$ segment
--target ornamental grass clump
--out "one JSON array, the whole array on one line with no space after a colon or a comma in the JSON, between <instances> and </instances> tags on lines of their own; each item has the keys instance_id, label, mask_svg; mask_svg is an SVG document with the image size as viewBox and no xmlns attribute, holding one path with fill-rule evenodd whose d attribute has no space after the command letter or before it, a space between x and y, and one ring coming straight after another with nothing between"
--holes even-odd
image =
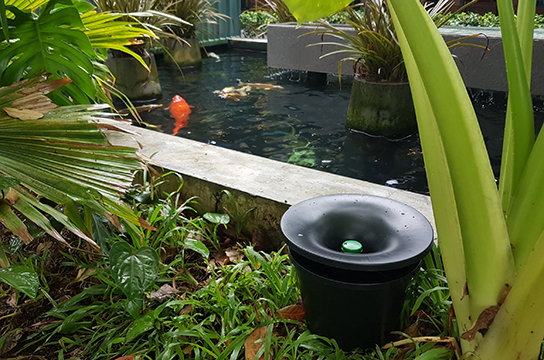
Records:
<instances>
[{"instance_id":1,"label":"ornamental grass clump","mask_svg":"<svg viewBox=\"0 0 544 360\"><path fill-rule=\"evenodd\" d=\"M218 1L211 2L208 0L182 0L178 1L162 0L163 7L168 11L168 13L186 21L187 23L169 26L168 31L181 38L192 38L196 37L197 25L203 23L216 24L218 20L225 20L230 18L226 15L219 13L213 5Z\"/></svg>"}]
</instances>

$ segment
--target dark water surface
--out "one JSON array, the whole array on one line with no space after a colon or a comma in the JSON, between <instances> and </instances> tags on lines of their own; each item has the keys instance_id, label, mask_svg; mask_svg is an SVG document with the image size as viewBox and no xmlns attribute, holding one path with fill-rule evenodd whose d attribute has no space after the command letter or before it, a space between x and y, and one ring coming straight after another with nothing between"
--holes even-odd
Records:
<instances>
[{"instance_id":1,"label":"dark water surface","mask_svg":"<svg viewBox=\"0 0 544 360\"><path fill-rule=\"evenodd\" d=\"M426 194L428 190L419 138L417 134L402 140L393 141L348 131L344 127L351 89L350 77L342 77L341 89L338 78L328 74L327 84L313 85L305 72L268 68L266 64L266 53L231 51L217 54L221 58L204 58L202 68L183 70L184 77L175 69L165 67L159 58L158 64L163 96L162 102L166 108L175 94L182 96L193 108L186 126L179 131L178 136L277 160L291 163L375 183ZM498 173L502 143L502 134L506 107L504 94L476 92L472 94L494 170ZM220 98L214 91L229 87L239 88L238 80L251 83L267 83L280 86L284 89L252 90L238 101ZM163 132L172 134L174 127L174 121L167 110L161 109L142 115L145 122L161 126ZM544 115L540 107L536 112L539 125Z\"/></svg>"}]
</instances>

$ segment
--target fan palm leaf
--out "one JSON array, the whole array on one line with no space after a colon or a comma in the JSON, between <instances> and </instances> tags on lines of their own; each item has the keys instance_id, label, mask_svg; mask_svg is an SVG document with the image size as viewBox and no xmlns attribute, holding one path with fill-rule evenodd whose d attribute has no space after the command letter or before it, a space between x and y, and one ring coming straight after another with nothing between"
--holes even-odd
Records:
<instances>
[{"instance_id":1,"label":"fan palm leaf","mask_svg":"<svg viewBox=\"0 0 544 360\"><path fill-rule=\"evenodd\" d=\"M52 91L70 81L69 79L46 81L40 76L0 89L0 138L0 221L25 241L31 240L24 224L14 213L19 214L35 223L57 239L63 239L50 224L48 216L60 222L77 235L97 245L58 210L38 200L43 197L59 205L77 202L105 215L117 214L133 223L139 223L139 219L118 198L131 185L133 171L141 165L134 148L111 146L97 124L97 111L105 106L95 106L90 112L85 110L90 106L70 106L57 108L44 94Z\"/></svg>"}]
</instances>

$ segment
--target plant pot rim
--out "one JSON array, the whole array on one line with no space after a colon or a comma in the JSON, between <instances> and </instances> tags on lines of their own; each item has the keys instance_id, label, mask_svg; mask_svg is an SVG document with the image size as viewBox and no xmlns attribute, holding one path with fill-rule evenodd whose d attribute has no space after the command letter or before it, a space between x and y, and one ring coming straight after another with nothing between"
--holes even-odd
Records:
<instances>
[{"instance_id":1,"label":"plant pot rim","mask_svg":"<svg viewBox=\"0 0 544 360\"><path fill-rule=\"evenodd\" d=\"M385 81L372 81L365 78L358 74L354 74L354 80L365 83L379 85L407 85L410 83L407 81L397 81L393 82Z\"/></svg>"}]
</instances>

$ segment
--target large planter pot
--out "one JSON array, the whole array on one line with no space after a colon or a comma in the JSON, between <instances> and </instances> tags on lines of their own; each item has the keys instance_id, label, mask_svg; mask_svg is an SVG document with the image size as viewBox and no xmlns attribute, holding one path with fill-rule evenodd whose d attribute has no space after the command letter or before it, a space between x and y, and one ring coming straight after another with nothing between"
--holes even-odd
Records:
<instances>
[{"instance_id":1,"label":"large planter pot","mask_svg":"<svg viewBox=\"0 0 544 360\"><path fill-rule=\"evenodd\" d=\"M281 228L289 248L289 254L297 273L307 323L311 332L335 339L340 347L345 350L372 348L377 344L382 345L391 340L391 332L400 328L400 315L405 296L405 289L418 268L421 260L431 249L433 238L432 226L423 215L409 206L387 198L356 194L340 194L323 196L307 200L293 206L281 218Z\"/></svg>"},{"instance_id":2,"label":"large planter pot","mask_svg":"<svg viewBox=\"0 0 544 360\"><path fill-rule=\"evenodd\" d=\"M142 64L132 57L113 57L109 55L106 63L116 80L115 87L126 95L130 100L149 100L161 97L162 92L159 80L155 58L153 54L142 55L144 61L151 71L148 71Z\"/></svg>"},{"instance_id":3,"label":"large planter pot","mask_svg":"<svg viewBox=\"0 0 544 360\"><path fill-rule=\"evenodd\" d=\"M197 66L202 64L202 60L198 38L183 39L186 41L181 41L176 39L168 38L163 41L166 49L164 56L165 62L172 65L176 64L181 67Z\"/></svg>"},{"instance_id":4,"label":"large planter pot","mask_svg":"<svg viewBox=\"0 0 544 360\"><path fill-rule=\"evenodd\" d=\"M377 136L384 136L390 138L401 138L412 134L417 131L417 123L410 88L408 83L399 83L369 82L355 77L353 83L352 92L348 109L346 127L349 129L360 131Z\"/></svg>"}]
</instances>

